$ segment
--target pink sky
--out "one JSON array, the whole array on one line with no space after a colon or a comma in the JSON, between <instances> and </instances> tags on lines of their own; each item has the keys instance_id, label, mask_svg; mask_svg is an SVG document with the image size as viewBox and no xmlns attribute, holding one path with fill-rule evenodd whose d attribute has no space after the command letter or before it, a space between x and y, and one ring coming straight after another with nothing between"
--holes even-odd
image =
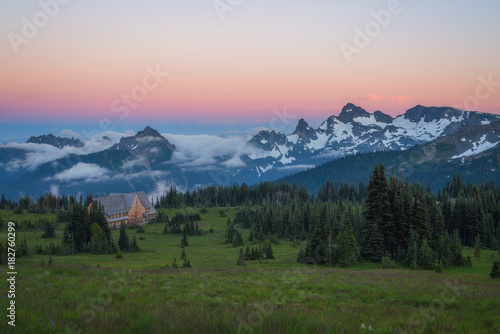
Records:
<instances>
[{"instance_id":1,"label":"pink sky","mask_svg":"<svg viewBox=\"0 0 500 334\"><path fill-rule=\"evenodd\" d=\"M392 115L397 115L418 104L430 106L453 106L500 114L500 46L497 41L500 24L496 16L500 12L499 3L494 1L476 3L463 1L425 2L401 1L401 12L393 16L390 23L348 62L340 47L342 42L354 45L355 29L373 21L372 11L387 10L388 1L352 1L347 4L333 4L326 1L275 1L271 4L261 1L245 1L221 20L209 1L192 1L189 5L179 1L153 1L147 7L131 2L110 1L105 4L93 1L68 3L31 39L15 53L8 37L0 41L0 117L4 122L43 119L71 121L99 119L106 115L113 115L112 102L142 85L149 68L159 67L170 74L130 110L129 117L170 120L191 119L198 122L215 121L228 118L246 121L273 118L272 109L285 107L302 117L320 119L339 112L348 101L357 104L370 111L381 110ZM20 4L4 2L0 5L0 35L21 34L24 17L30 18L41 9L36 1ZM481 82L489 78L499 83L488 88Z\"/></svg>"}]
</instances>

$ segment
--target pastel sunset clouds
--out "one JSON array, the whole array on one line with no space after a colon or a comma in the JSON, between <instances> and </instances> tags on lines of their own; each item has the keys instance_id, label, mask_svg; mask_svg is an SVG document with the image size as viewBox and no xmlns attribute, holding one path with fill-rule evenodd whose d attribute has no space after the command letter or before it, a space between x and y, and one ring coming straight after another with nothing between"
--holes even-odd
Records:
<instances>
[{"instance_id":1,"label":"pastel sunset clouds","mask_svg":"<svg viewBox=\"0 0 500 334\"><path fill-rule=\"evenodd\" d=\"M284 1L247 0L220 15L212 1L131 1L72 1L42 0L38 1L3 1L0 5L0 111L2 123L51 119L55 122L98 121L105 117L119 117L125 115L112 107L113 101L131 98L126 121L148 118L155 121L188 120L195 122L258 122L272 119L272 109L285 107L304 118L322 119L338 112L348 102L359 104L369 111L380 110L392 115L400 114L417 104L432 106L477 106L477 110L500 114L500 46L498 42L500 3L496 1L399 1L401 10L377 30L375 17L389 8L390 1ZM343 42L356 46L356 30L368 33L369 43L352 56L352 61L348 63L340 47ZM170 74L152 89L141 90L148 67L161 69ZM490 76L490 85L479 90L481 98L477 97L478 86ZM41 13L46 12L47 23Z\"/></svg>"}]
</instances>

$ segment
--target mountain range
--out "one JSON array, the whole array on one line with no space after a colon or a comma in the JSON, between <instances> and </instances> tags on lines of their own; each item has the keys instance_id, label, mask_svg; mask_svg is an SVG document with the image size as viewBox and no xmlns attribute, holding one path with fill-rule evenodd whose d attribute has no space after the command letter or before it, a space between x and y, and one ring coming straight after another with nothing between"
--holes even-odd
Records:
<instances>
[{"instance_id":1,"label":"mountain range","mask_svg":"<svg viewBox=\"0 0 500 334\"><path fill-rule=\"evenodd\" d=\"M376 161L383 162L408 176L428 180L444 180L455 171L462 170L475 179L499 178L500 116L446 107L431 107L417 106L394 118L380 111L371 113L349 102L337 116L331 116L314 129L303 119L299 120L295 130L290 134L269 130L260 131L248 140L233 143L227 148L220 144L220 137L214 145L203 142L205 137L177 137L167 134L163 135L149 126L135 134L112 139L104 134L84 143L77 139L56 137L52 135L32 137L24 144L13 143L0 146L0 192L15 198L28 194L36 196L49 191L70 194L99 194L142 190L151 195L165 193L171 185L184 190L215 184L230 185L235 182L253 184L263 181L281 180L306 184L314 192L326 179L355 181L364 179Z\"/></svg>"}]
</instances>

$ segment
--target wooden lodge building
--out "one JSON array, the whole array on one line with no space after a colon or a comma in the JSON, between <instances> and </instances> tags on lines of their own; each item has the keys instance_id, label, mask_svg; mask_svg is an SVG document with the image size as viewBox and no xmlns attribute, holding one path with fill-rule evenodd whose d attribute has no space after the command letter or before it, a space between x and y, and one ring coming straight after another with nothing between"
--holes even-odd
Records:
<instances>
[{"instance_id":1,"label":"wooden lodge building","mask_svg":"<svg viewBox=\"0 0 500 334\"><path fill-rule=\"evenodd\" d=\"M145 223L156 219L156 211L143 191L130 193L113 193L108 196L104 195L103 197L94 198L93 201L97 201L103 206L106 216L109 228L119 228L122 222L126 225L129 225Z\"/></svg>"}]
</instances>

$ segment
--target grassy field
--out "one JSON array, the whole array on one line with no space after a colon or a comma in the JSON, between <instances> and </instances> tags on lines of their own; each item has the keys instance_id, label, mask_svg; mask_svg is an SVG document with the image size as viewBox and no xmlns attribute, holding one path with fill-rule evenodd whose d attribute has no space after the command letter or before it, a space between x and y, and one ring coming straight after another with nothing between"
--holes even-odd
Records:
<instances>
[{"instance_id":1,"label":"grassy field","mask_svg":"<svg viewBox=\"0 0 500 334\"><path fill-rule=\"evenodd\" d=\"M496 252L483 250L480 259L473 258L472 250L464 249L464 254L472 257L473 266L469 268L450 268L439 274L432 271L416 271L405 269L380 269L378 264L363 263L349 269L331 268L299 265L295 260L298 252L287 240L273 247L276 260L247 262L245 268L236 265L239 250L224 243L224 235L227 218L219 216L219 209L209 209L200 222L204 235L190 237L186 253L193 267L188 269L164 269L167 264L170 268L174 258L181 262L180 235L162 234L164 223L145 225L146 233L136 234L136 230L127 230L130 239L134 233L143 252L125 254L121 260L112 255L98 255L52 256L54 263L48 266L49 256L34 255L17 260L16 305L16 333L294 333L361 333L361 323L372 328L371 333L496 333L500 332L500 281L490 279L489 274ZM18 242L25 237L31 249L35 244L45 245L61 239L63 228L61 224L56 231L58 239L42 239L40 231L18 231ZM8 289L6 267L0 267L0 307L6 314ZM0 211L3 219L38 219L33 217L7 217L8 212ZM1 332L8 333L7 318L3 314ZM237 209L227 209L226 215L233 219ZM5 228L0 234L1 241L6 239ZM118 231L112 231L114 240L118 241ZM247 241L249 231L243 229L243 236ZM166 210L170 216L181 210ZM215 233L207 233L211 227Z\"/></svg>"}]
</instances>

